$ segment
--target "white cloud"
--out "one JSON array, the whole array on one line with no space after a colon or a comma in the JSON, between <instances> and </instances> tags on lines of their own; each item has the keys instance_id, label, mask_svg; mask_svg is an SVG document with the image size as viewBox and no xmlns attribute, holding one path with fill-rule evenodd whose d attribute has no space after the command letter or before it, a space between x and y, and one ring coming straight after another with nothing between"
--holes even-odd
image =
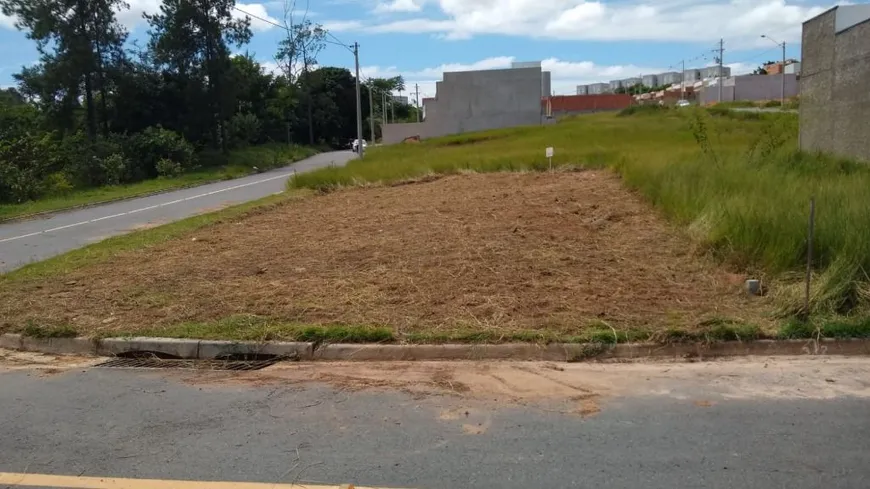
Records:
<instances>
[{"instance_id":1,"label":"white cloud","mask_svg":"<svg viewBox=\"0 0 870 489\"><path fill-rule=\"evenodd\" d=\"M131 31L145 24L145 20L142 14L154 14L159 12L163 0L128 0L129 9L120 9L117 13L117 20ZM276 19L270 16L265 5L258 3L249 4L237 3L238 8L258 17L260 17L272 22L279 23ZM255 32L268 30L275 27L267 23L252 18L251 27ZM10 17L0 14L0 28L7 28L14 29L14 19ZM233 14L234 18L243 18L247 16L234 9Z\"/></svg>"},{"instance_id":2,"label":"white cloud","mask_svg":"<svg viewBox=\"0 0 870 489\"><path fill-rule=\"evenodd\" d=\"M431 0L441 11L437 17L423 17L362 25L346 25L346 30L364 29L375 32L436 33L450 39L466 39L477 34L495 34L570 40L620 41L625 40L673 41L714 41L724 37L731 48L759 47L765 41L759 37L763 32L790 42L800 40L801 22L826 10L829 6L818 2L826 0L607 0ZM420 0L393 0L377 7L381 13L390 7L421 6Z\"/></svg>"},{"instance_id":3,"label":"white cloud","mask_svg":"<svg viewBox=\"0 0 870 489\"><path fill-rule=\"evenodd\" d=\"M421 10L424 3L424 0L390 0L392 1L378 3L378 4L375 8L375 12L379 13L394 12L417 12Z\"/></svg>"},{"instance_id":4,"label":"white cloud","mask_svg":"<svg viewBox=\"0 0 870 489\"><path fill-rule=\"evenodd\" d=\"M145 24L145 20L142 14L154 14L159 12L163 0L128 0L129 9L122 9L118 11L117 16L119 22L126 27L131 30Z\"/></svg>"},{"instance_id":5,"label":"white cloud","mask_svg":"<svg viewBox=\"0 0 870 489\"><path fill-rule=\"evenodd\" d=\"M15 20L13 17L7 16L1 13L0 14L0 28L15 29Z\"/></svg>"},{"instance_id":6,"label":"white cloud","mask_svg":"<svg viewBox=\"0 0 870 489\"><path fill-rule=\"evenodd\" d=\"M551 58L542 61L542 69L551 72L553 90L558 95L576 94L576 85L626 78L646 73L659 73L667 70L660 67L644 67L633 65L599 65L586 61L569 61ZM435 97L435 82L441 80L444 72L509 68L515 57L502 56L484 59L470 64L455 63L445 64L420 70L401 70L394 66L387 67L373 66L361 67L361 73L364 78L403 76L406 83L406 94L413 94L416 83L420 86L421 97Z\"/></svg>"},{"instance_id":7,"label":"white cloud","mask_svg":"<svg viewBox=\"0 0 870 489\"><path fill-rule=\"evenodd\" d=\"M248 4L238 3L236 6L238 10L233 10L233 17L239 19L243 19L247 17L251 17L251 31L258 32L266 31L276 27L271 24L280 24L279 20L270 16L265 5L260 3ZM256 17L266 20L267 22L257 19ZM249 16L244 13L240 12L240 10L246 12Z\"/></svg>"}]
</instances>

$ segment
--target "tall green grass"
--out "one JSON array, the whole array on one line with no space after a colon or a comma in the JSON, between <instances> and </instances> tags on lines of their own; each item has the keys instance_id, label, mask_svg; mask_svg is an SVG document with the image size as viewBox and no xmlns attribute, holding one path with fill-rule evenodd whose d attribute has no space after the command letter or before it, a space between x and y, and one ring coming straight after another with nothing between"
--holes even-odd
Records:
<instances>
[{"instance_id":1,"label":"tall green grass","mask_svg":"<svg viewBox=\"0 0 870 489\"><path fill-rule=\"evenodd\" d=\"M332 168L300 175L289 186L325 190L361 184L388 184L433 174L451 174L466 171L539 171L548 168L544 148L555 146L555 165L613 169L621 175L628 186L638 190L671 220L683 226L695 240L728 264L758 274L776 285L770 289L785 315L802 312L802 279L807 251L807 230L810 198L815 198L817 207L813 252L815 263L811 303L812 312L825 315L867 311L870 296L870 166L849 160L797 151L797 115L785 113L748 113L719 108L707 110L697 108L641 111L623 115L601 114L568 118L555 125L492 131L372 149L364 160L356 160L344 168Z\"/></svg>"}]
</instances>

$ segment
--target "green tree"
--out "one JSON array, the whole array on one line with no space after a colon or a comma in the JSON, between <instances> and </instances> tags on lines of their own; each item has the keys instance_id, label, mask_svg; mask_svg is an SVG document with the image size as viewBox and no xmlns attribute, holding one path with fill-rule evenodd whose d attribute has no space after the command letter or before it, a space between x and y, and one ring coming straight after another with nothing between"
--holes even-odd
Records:
<instances>
[{"instance_id":1,"label":"green tree","mask_svg":"<svg viewBox=\"0 0 870 489\"><path fill-rule=\"evenodd\" d=\"M61 119L68 124L75 122L72 113L78 104L79 95L84 92L87 134L92 141L96 138L97 126L96 92L100 93L101 117L104 135L109 133L109 116L107 112L109 84L106 74L110 66L117 64L123 56L123 44L128 33L117 22L115 12L127 6L122 0L0 0L0 9L4 14L16 17L16 27L27 32L27 37L35 41L40 54L40 63L37 67L24 70L18 80L31 86L28 90L34 91L49 104L61 112Z\"/></svg>"},{"instance_id":2,"label":"green tree","mask_svg":"<svg viewBox=\"0 0 870 489\"><path fill-rule=\"evenodd\" d=\"M312 79L307 76L317 63L317 57L324 48L326 32L321 25L313 23L304 17L298 22L294 22L294 8L295 2L291 0L285 0L285 13L284 20L286 35L279 43L279 47L276 58L284 74L290 83L299 85L306 109L306 117L308 122L309 144L314 144L315 140L314 127L314 99L312 88L306 83Z\"/></svg>"},{"instance_id":3,"label":"green tree","mask_svg":"<svg viewBox=\"0 0 870 489\"><path fill-rule=\"evenodd\" d=\"M227 123L235 112L235 103L230 86L230 45L241 46L251 39L250 19L233 19L232 12L235 5L235 0L164 0L159 14L145 16L151 28L150 56L157 65L178 78L185 90L193 107L187 113L193 119L185 122L198 126L210 135L210 144L227 152Z\"/></svg>"}]
</instances>

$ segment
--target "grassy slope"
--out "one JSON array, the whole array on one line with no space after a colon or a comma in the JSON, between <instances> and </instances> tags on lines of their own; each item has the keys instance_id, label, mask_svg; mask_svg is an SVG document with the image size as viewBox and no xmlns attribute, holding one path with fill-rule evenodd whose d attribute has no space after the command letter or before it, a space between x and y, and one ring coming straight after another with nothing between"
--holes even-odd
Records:
<instances>
[{"instance_id":1,"label":"grassy slope","mask_svg":"<svg viewBox=\"0 0 870 489\"><path fill-rule=\"evenodd\" d=\"M245 148L231 153L226 164L215 166L209 155L201 155L200 159L206 168L173 178L160 178L124 185L78 190L64 196L52 197L19 204L0 204L0 221L41 212L56 211L78 206L136 196L156 192L203 184L215 181L227 180L247 175L253 172L252 167L256 166L262 170L274 168L312 156L316 151L305 147L289 147L285 145L276 144Z\"/></svg>"},{"instance_id":2,"label":"grassy slope","mask_svg":"<svg viewBox=\"0 0 870 489\"><path fill-rule=\"evenodd\" d=\"M856 224L870 222L870 168L854 162L796 151L797 117L791 114L763 114L694 110L643 112L627 117L604 114L569 119L551 126L502 130L451 137L427 142L372 149L365 160L351 162L347 167L327 169L298 176L290 185L325 190L333 187L373 182L385 183L424 177L432 173L453 173L465 170L488 171L542 170L548 166L543 151L548 145L556 148L555 164L614 169L622 175L628 185L640 191L670 219L683 226L698 241L726 261L777 283L773 291L786 314L797 313L802 307L802 284L797 280L805 263L808 207L811 198L816 197L817 213L815 244L816 273L812 296L813 311L822 315L866 310L870 297L870 227Z\"/></svg>"}]
</instances>

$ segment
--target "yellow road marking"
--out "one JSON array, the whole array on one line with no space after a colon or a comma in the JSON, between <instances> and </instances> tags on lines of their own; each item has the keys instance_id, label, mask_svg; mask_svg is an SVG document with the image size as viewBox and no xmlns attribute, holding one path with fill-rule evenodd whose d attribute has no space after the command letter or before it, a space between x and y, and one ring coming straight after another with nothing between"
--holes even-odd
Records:
<instances>
[{"instance_id":1,"label":"yellow road marking","mask_svg":"<svg viewBox=\"0 0 870 489\"><path fill-rule=\"evenodd\" d=\"M280 484L245 482L211 481L197 481L133 479L102 477L85 477L39 474L10 473L0 472L0 486L23 487L54 487L70 489L337 489L347 487L358 489L378 489L343 484L327 485L298 483L294 484Z\"/></svg>"}]
</instances>

